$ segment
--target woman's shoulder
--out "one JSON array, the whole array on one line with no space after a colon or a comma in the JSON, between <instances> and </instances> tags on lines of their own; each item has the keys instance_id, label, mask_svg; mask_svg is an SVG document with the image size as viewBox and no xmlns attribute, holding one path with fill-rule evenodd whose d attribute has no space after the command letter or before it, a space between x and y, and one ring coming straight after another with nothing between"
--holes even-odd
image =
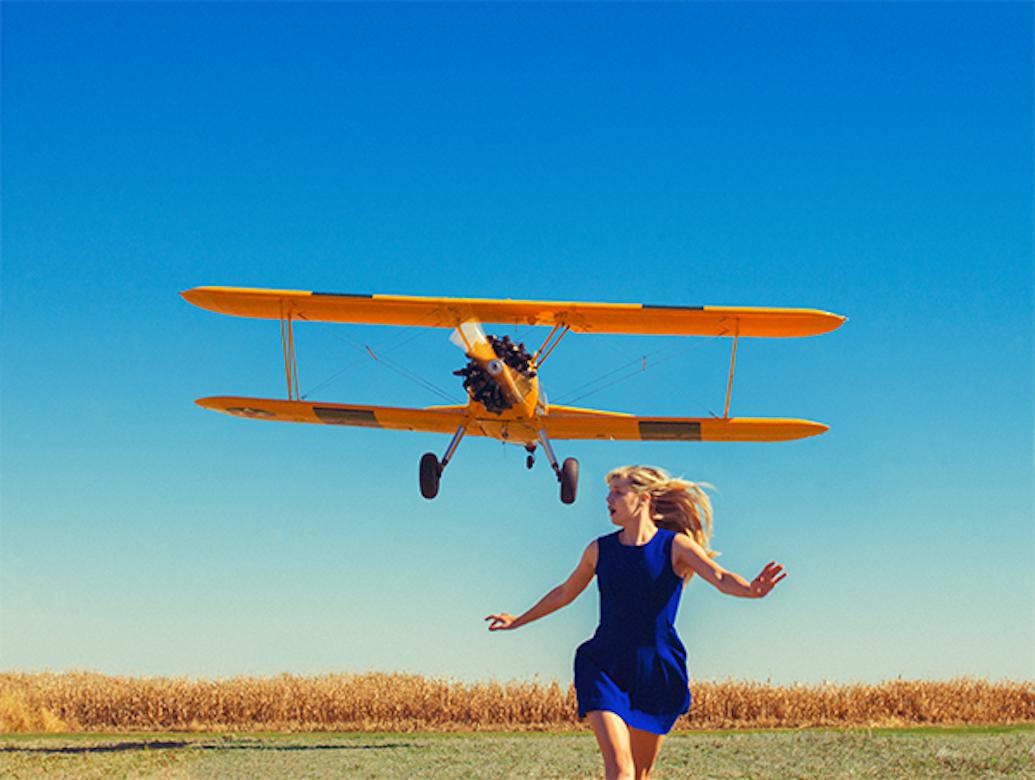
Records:
<instances>
[{"instance_id":1,"label":"woman's shoulder","mask_svg":"<svg viewBox=\"0 0 1035 780\"><path fill-rule=\"evenodd\" d=\"M580 565L587 564L595 570L599 557L600 541L605 537L599 537L590 541L585 548L582 554Z\"/></svg>"},{"instance_id":2,"label":"woman's shoulder","mask_svg":"<svg viewBox=\"0 0 1035 780\"><path fill-rule=\"evenodd\" d=\"M674 547L685 548L689 548L692 539L686 532L679 532L667 529L663 529L671 538L671 543Z\"/></svg>"},{"instance_id":3,"label":"woman's shoulder","mask_svg":"<svg viewBox=\"0 0 1035 780\"><path fill-rule=\"evenodd\" d=\"M680 536L687 536L670 529L659 527L657 532L662 535L661 540L663 547L667 550L671 550L676 547L678 543L677 541Z\"/></svg>"},{"instance_id":4,"label":"woman's shoulder","mask_svg":"<svg viewBox=\"0 0 1035 780\"><path fill-rule=\"evenodd\" d=\"M595 560L599 556L599 551L603 548L607 548L617 543L617 538L621 530L597 537L589 542L586 548L586 554L592 555Z\"/></svg>"}]
</instances>

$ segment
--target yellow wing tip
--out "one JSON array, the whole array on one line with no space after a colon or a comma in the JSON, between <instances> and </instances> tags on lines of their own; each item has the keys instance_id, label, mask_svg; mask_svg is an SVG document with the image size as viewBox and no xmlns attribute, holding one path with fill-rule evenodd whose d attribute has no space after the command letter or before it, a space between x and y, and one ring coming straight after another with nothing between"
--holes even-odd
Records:
<instances>
[{"instance_id":1,"label":"yellow wing tip","mask_svg":"<svg viewBox=\"0 0 1035 780\"><path fill-rule=\"evenodd\" d=\"M313 295L310 291L251 288L220 286L200 286L181 291L180 295L187 301L195 306L219 313L228 314L235 316L250 316L276 319L278 315L265 312L262 308L279 299ZM257 308L259 313L252 313Z\"/></svg>"},{"instance_id":2,"label":"yellow wing tip","mask_svg":"<svg viewBox=\"0 0 1035 780\"><path fill-rule=\"evenodd\" d=\"M194 403L202 408L210 410L224 412L229 400L227 397L203 397L195 400Z\"/></svg>"},{"instance_id":3,"label":"yellow wing tip","mask_svg":"<svg viewBox=\"0 0 1035 780\"><path fill-rule=\"evenodd\" d=\"M820 435L828 431L830 427L823 423L809 420L799 419L786 419L773 421L784 426L784 433L788 440L807 438Z\"/></svg>"},{"instance_id":4,"label":"yellow wing tip","mask_svg":"<svg viewBox=\"0 0 1035 780\"><path fill-rule=\"evenodd\" d=\"M827 312L822 312L825 318L830 324L829 328L821 332L826 333L833 332L841 327L848 321L848 317L843 315Z\"/></svg>"},{"instance_id":5,"label":"yellow wing tip","mask_svg":"<svg viewBox=\"0 0 1035 780\"><path fill-rule=\"evenodd\" d=\"M701 422L702 441L748 441L767 442L790 441L808 438L822 434L829 430L829 426L815 421L791 418L710 418Z\"/></svg>"}]
</instances>

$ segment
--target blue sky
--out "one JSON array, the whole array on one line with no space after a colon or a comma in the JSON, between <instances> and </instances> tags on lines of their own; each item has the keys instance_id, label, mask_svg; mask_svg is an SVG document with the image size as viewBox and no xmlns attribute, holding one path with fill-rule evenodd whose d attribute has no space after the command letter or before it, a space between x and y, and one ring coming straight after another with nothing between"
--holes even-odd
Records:
<instances>
[{"instance_id":1,"label":"blue sky","mask_svg":"<svg viewBox=\"0 0 1035 780\"><path fill-rule=\"evenodd\" d=\"M645 461L715 486L716 546L723 564L749 578L775 557L791 574L764 602L733 600L696 581L685 590L677 627L689 650L692 677L811 682L967 675L1031 679L1035 663L1035 544L1032 479L1032 8L1030 4L661 4L657 5L3 4L2 524L0 528L0 667L8 669L92 669L119 674L203 675L400 671L464 679L569 679L573 650L596 627L596 585L565 610L515 632L488 634L481 618L493 611L521 612L569 574L589 540L611 531L602 476L613 466ZM545 461L526 473L521 450L486 439L464 440L433 503L417 493L418 456L446 448L446 436L249 422L201 411L192 400L210 394L283 395L278 324L217 316L188 306L177 292L205 284L426 295L821 308L850 317L843 329L818 338L740 342L732 415L806 417L832 426L822 437L787 444L557 443L583 464L579 502L563 507ZM552 401L575 400L583 383L647 356L649 368L577 401L581 405L648 414L721 414L730 344L718 340L571 336L551 356L540 377ZM302 391L317 400L423 406L443 399L365 356L364 344L461 400L460 355L441 331L310 324L296 332ZM525 328L514 335L536 345L545 333Z\"/></svg>"}]
</instances>

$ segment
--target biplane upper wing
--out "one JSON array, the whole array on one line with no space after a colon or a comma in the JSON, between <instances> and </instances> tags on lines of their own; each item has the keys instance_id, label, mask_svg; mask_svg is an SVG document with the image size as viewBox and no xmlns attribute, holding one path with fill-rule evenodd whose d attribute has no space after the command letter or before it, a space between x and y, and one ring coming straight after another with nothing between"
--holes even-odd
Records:
<instances>
[{"instance_id":1,"label":"biplane upper wing","mask_svg":"<svg viewBox=\"0 0 1035 780\"><path fill-rule=\"evenodd\" d=\"M823 424L800 419L758 418L722 418L646 417L620 413L554 405L550 405L544 419L545 432L552 439L613 439L617 440L767 442L793 440L821 434L829 428Z\"/></svg>"},{"instance_id":2,"label":"biplane upper wing","mask_svg":"<svg viewBox=\"0 0 1035 780\"><path fill-rule=\"evenodd\" d=\"M466 320L494 323L567 327L576 332L711 336L790 337L817 335L837 329L846 318L820 310L783 308L649 305L643 304L555 302L356 294L221 287L199 287L180 293L189 303L223 314L255 318L398 325L454 328Z\"/></svg>"},{"instance_id":3,"label":"biplane upper wing","mask_svg":"<svg viewBox=\"0 0 1035 780\"><path fill-rule=\"evenodd\" d=\"M465 407L460 406L420 409L314 402L310 401L221 396L201 398L196 401L199 406L232 415L254 419L418 431L453 434L465 418Z\"/></svg>"}]
</instances>

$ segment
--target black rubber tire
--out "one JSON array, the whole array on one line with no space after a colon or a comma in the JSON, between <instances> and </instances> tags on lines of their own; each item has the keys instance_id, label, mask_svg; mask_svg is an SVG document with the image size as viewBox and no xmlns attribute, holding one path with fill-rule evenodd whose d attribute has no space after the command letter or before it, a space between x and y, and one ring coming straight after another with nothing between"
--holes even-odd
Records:
<instances>
[{"instance_id":1,"label":"black rubber tire","mask_svg":"<svg viewBox=\"0 0 1035 780\"><path fill-rule=\"evenodd\" d=\"M440 478L442 469L437 456L433 453L425 453L420 460L420 490L423 497L427 499L431 499L435 498L438 492Z\"/></svg>"},{"instance_id":2,"label":"black rubber tire","mask_svg":"<svg viewBox=\"0 0 1035 780\"><path fill-rule=\"evenodd\" d=\"M532 469L534 465L534 458L531 454L526 457L526 469Z\"/></svg>"},{"instance_id":3,"label":"black rubber tire","mask_svg":"<svg viewBox=\"0 0 1035 780\"><path fill-rule=\"evenodd\" d=\"M579 465L577 460L573 458L567 458L563 463L561 471L561 488L560 497L562 502L566 504L572 504L576 499Z\"/></svg>"}]
</instances>

